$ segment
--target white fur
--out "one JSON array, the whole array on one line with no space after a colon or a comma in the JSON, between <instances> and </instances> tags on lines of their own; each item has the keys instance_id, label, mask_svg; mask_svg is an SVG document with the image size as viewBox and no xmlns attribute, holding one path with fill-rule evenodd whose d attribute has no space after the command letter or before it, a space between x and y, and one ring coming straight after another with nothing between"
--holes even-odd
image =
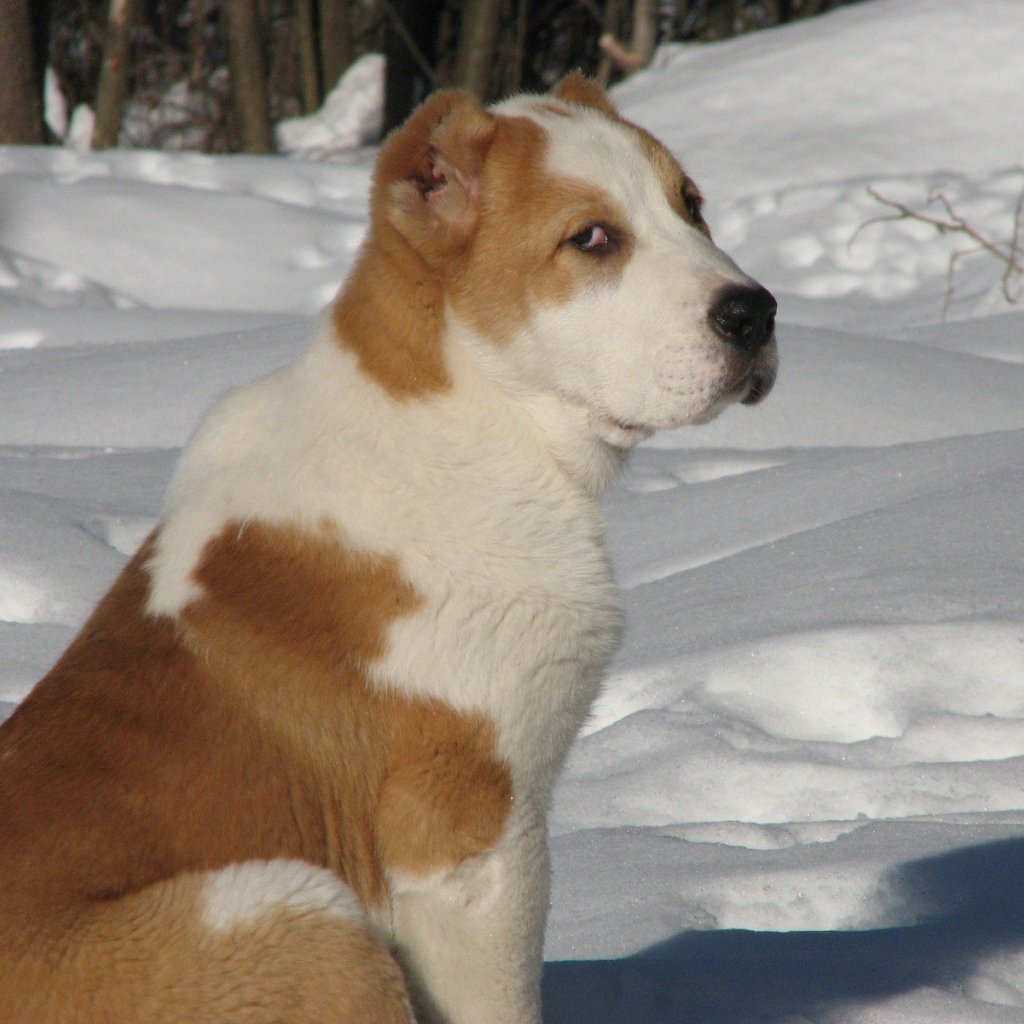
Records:
<instances>
[{"instance_id":1,"label":"white fur","mask_svg":"<svg viewBox=\"0 0 1024 1024\"><path fill-rule=\"evenodd\" d=\"M621 632L618 598L605 553L598 499L628 449L654 428L710 418L730 400L728 354L707 323L709 297L724 284L749 282L728 258L674 213L634 134L592 111L568 118L545 113L527 100L515 100L497 110L535 118L550 135L549 169L605 188L629 218L637 246L617 287L585 288L563 305L533 309L514 341L497 347L449 314L443 344L452 388L406 401L395 400L362 373L355 357L337 344L327 323L298 362L230 395L213 409L189 446L170 489L165 520L151 563L150 612L174 617L200 593L192 576L205 544L231 522L293 523L315 531L328 522L355 549L392 556L423 601L417 611L390 624L385 657L369 667L377 683L485 713L496 724L499 753L511 770L515 800L503 837L494 850L449 872L429 876L391 875L391 903L381 912L411 977L449 1024L539 1024L539 975L547 893L545 818L555 777L592 700ZM285 862L228 869L211 877L204 918L220 930L253 919L277 906L339 907L348 914L351 894L333 876Z\"/></svg>"},{"instance_id":2,"label":"white fur","mask_svg":"<svg viewBox=\"0 0 1024 1024\"><path fill-rule=\"evenodd\" d=\"M252 926L262 918L280 911L299 914L322 914L360 926L366 922L360 904L352 890L334 874L305 862L292 860L252 861L231 865L207 875L202 892L201 907L202 921L209 930L218 934L240 927Z\"/></svg>"},{"instance_id":3,"label":"white fur","mask_svg":"<svg viewBox=\"0 0 1024 1024\"><path fill-rule=\"evenodd\" d=\"M544 820L525 808L497 848L450 871L425 876L391 875L393 927L398 940L397 953L409 967L410 983L434 1012L421 1015L419 1024L431 1024L435 1020L481 1024L525 1024L540 1021L540 977L549 886L549 864Z\"/></svg>"}]
</instances>

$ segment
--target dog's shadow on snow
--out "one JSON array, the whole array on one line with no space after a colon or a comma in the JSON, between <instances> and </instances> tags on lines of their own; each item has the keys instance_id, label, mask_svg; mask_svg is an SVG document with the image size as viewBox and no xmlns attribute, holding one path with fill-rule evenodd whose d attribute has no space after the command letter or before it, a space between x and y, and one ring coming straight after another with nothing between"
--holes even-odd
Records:
<instances>
[{"instance_id":1,"label":"dog's shadow on snow","mask_svg":"<svg viewBox=\"0 0 1024 1024\"><path fill-rule=\"evenodd\" d=\"M905 865L896 873L896 886L915 923L860 932L759 932L735 930L684 933L627 958L617 960L549 962L544 971L544 1024L748 1024L753 1021L777 1024L817 1012L828 1012L933 985L947 986L967 979L985 955L1024 947L1024 838L1015 838L957 850Z\"/></svg>"}]
</instances>

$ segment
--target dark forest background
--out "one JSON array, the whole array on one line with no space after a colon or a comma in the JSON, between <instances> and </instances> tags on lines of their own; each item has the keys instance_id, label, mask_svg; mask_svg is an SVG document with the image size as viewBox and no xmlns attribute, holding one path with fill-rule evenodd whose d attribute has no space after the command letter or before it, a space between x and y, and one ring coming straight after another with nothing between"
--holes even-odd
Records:
<instances>
[{"instance_id":1,"label":"dark forest background","mask_svg":"<svg viewBox=\"0 0 1024 1024\"><path fill-rule=\"evenodd\" d=\"M49 67L70 110L85 103L95 111L92 146L138 145L187 147L209 152L271 152L274 146L273 123L316 110L347 68L364 53L379 52L386 56L384 128L398 124L430 90L460 85L487 101L518 90L545 90L567 71L578 67L607 84L646 65L659 42L712 41L823 13L851 0L1 0L0 5L0 142L40 144L57 141L44 121L44 77ZM149 127L142 138L125 130L126 112Z\"/></svg>"}]
</instances>

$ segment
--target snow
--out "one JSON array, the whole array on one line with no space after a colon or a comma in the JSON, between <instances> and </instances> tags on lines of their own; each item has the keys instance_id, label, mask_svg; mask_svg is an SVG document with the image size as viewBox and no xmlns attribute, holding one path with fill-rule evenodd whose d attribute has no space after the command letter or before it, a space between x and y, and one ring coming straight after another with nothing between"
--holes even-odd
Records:
<instances>
[{"instance_id":1,"label":"snow","mask_svg":"<svg viewBox=\"0 0 1024 1024\"><path fill-rule=\"evenodd\" d=\"M308 116L281 121L275 128L278 147L283 152L315 157L350 149L375 141L381 134L384 96L384 57L380 54L371 53L361 57L345 72L326 98L321 109Z\"/></svg>"},{"instance_id":2,"label":"snow","mask_svg":"<svg viewBox=\"0 0 1024 1024\"><path fill-rule=\"evenodd\" d=\"M947 260L966 243L909 220L869 222L888 213L865 189L921 209L937 190L991 238L1007 238L1023 187L1024 24L1016 0L937 5L926 0L873 0L812 20L707 47L672 47L615 93L622 110L666 139L701 184L717 239L780 298L781 379L764 406L732 410L713 424L657 436L637 453L607 502L611 548L625 592L629 632L606 689L572 754L551 815L554 881L545 988L548 1024L743 1024L748 1021L871 1024L988 1024L1024 1020L1024 312L1001 296L1002 265L983 253L960 259L945 319ZM349 267L364 231L372 150L352 149L320 119L310 159L0 148L0 715L45 671L156 518L177 453L213 395L291 358ZM371 75L350 91L353 123L373 108Z\"/></svg>"}]
</instances>

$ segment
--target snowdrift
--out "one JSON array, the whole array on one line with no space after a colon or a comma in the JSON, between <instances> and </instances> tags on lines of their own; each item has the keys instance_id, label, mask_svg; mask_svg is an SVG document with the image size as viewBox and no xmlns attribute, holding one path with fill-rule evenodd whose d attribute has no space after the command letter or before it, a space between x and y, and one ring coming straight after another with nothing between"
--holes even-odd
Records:
<instances>
[{"instance_id":1,"label":"snowdrift","mask_svg":"<svg viewBox=\"0 0 1024 1024\"><path fill-rule=\"evenodd\" d=\"M999 265L984 254L960 259L947 319L942 321L948 259L964 242L909 220L863 224L885 213L865 187L919 208L938 189L983 233L1006 239L1021 188L1024 25L1016 0L937 5L926 0L874 0L813 20L711 46L670 48L615 95L624 112L665 138L703 187L717 239L780 297L781 381L764 407L732 410L713 425L658 436L640 450L607 503L613 552L625 589L629 632L602 699L575 749L553 810L554 888L545 982L550 1024L739 1024L750 1021L988 1024L1024 1020L1024 308L1002 298ZM58 653L155 519L175 457L212 395L290 359L347 271L363 234L372 151L354 150L319 160L0 149L0 715L11 709ZM335 148L321 118L314 145Z\"/></svg>"}]
</instances>

